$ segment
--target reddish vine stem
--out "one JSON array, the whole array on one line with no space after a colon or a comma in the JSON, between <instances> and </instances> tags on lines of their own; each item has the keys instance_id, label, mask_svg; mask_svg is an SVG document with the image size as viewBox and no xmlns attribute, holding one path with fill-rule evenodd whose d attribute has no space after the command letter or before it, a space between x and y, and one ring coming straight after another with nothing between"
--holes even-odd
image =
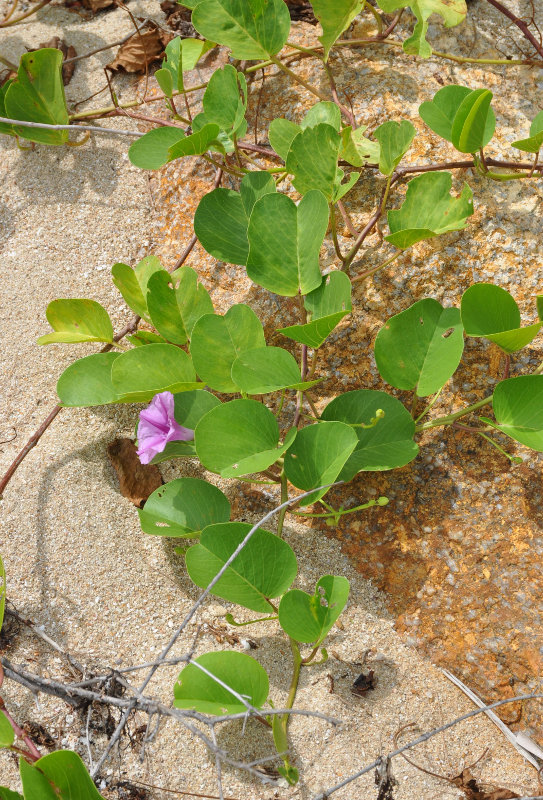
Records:
<instances>
[{"instance_id":1,"label":"reddish vine stem","mask_svg":"<svg viewBox=\"0 0 543 800\"><path fill-rule=\"evenodd\" d=\"M523 20L518 17L498 0L488 0L486 1L510 20L522 32L524 36L532 45L538 54L543 58L543 46L541 42L539 42L530 30L528 24Z\"/></svg>"},{"instance_id":2,"label":"reddish vine stem","mask_svg":"<svg viewBox=\"0 0 543 800\"><path fill-rule=\"evenodd\" d=\"M28 749L27 753L18 749L18 752L22 754L26 759L35 762L41 758L41 754L32 740L25 732L15 721L5 707L3 699L0 697L0 712L5 716L12 728L17 738L24 742Z\"/></svg>"}]
</instances>

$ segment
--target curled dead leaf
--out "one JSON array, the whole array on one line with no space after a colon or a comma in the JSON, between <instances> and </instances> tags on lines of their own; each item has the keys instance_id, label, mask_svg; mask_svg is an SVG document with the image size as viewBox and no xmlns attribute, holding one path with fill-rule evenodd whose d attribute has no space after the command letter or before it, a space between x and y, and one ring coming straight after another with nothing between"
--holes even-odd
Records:
<instances>
[{"instance_id":1,"label":"curled dead leaf","mask_svg":"<svg viewBox=\"0 0 543 800\"><path fill-rule=\"evenodd\" d=\"M118 438L109 444L107 450L110 461L118 476L120 492L125 497L129 499L139 508L143 508L145 502L153 491L163 485L162 477L157 465L142 465L139 460L134 442L128 438Z\"/></svg>"},{"instance_id":2,"label":"curled dead leaf","mask_svg":"<svg viewBox=\"0 0 543 800\"><path fill-rule=\"evenodd\" d=\"M106 66L110 69L116 71L120 69L130 73L144 73L150 64L162 58L164 54L164 48L169 40L160 29L154 27L148 30L137 32L121 45L113 61Z\"/></svg>"}]
</instances>

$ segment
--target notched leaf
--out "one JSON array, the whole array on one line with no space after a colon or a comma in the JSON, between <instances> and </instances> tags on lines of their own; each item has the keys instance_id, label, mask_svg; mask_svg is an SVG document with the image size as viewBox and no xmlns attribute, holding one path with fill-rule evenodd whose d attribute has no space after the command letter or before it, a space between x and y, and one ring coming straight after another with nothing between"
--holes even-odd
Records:
<instances>
[{"instance_id":1,"label":"notched leaf","mask_svg":"<svg viewBox=\"0 0 543 800\"><path fill-rule=\"evenodd\" d=\"M146 501L153 491L164 484L158 467L151 465L142 465L139 460L134 442L128 438L124 437L116 439L108 445L107 451L110 461L118 476L120 492L139 508L143 508Z\"/></svg>"},{"instance_id":2,"label":"notched leaf","mask_svg":"<svg viewBox=\"0 0 543 800\"><path fill-rule=\"evenodd\" d=\"M53 36L49 41L39 44L38 48L34 48L28 51L33 52L38 49L47 48L59 49L63 54L63 60L71 59L77 56L77 53L74 47L65 43L64 40L57 36ZM75 68L75 61L67 64L63 63L62 68L62 80L64 86L68 85L73 75Z\"/></svg>"}]
</instances>

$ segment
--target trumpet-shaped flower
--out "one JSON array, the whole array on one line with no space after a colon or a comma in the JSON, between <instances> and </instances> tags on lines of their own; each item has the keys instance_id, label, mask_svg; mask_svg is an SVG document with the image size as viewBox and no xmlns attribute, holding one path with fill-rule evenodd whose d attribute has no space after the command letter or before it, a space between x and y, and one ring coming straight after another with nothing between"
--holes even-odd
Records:
<instances>
[{"instance_id":1,"label":"trumpet-shaped flower","mask_svg":"<svg viewBox=\"0 0 543 800\"><path fill-rule=\"evenodd\" d=\"M142 464L148 464L158 454L163 452L168 442L175 441L191 441L194 437L194 431L182 426L174 419L174 398L172 392L166 391L155 395L149 406L140 412L140 419L137 432L138 440L138 447L137 454Z\"/></svg>"}]
</instances>

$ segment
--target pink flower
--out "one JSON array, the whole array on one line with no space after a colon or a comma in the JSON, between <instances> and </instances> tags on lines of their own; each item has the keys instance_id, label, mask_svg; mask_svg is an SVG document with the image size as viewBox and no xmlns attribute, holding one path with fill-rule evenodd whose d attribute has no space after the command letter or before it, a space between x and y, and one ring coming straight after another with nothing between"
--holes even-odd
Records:
<instances>
[{"instance_id":1,"label":"pink flower","mask_svg":"<svg viewBox=\"0 0 543 800\"><path fill-rule=\"evenodd\" d=\"M138 426L138 448L137 453L142 464L148 464L158 454L163 452L168 442L175 441L191 441L194 437L194 431L178 424L174 416L174 398L172 392L167 391L156 394L149 406L140 413L140 420Z\"/></svg>"}]
</instances>

